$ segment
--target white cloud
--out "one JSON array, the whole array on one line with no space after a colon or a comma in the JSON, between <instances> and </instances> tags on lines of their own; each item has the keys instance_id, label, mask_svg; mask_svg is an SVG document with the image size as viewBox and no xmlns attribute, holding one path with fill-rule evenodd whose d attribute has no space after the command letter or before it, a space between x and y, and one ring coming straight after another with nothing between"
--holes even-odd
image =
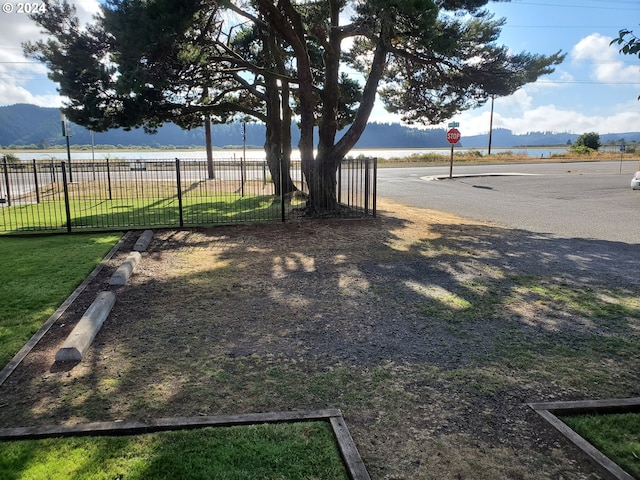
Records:
<instances>
[{"instance_id":1,"label":"white cloud","mask_svg":"<svg viewBox=\"0 0 640 480\"><path fill-rule=\"evenodd\" d=\"M573 48L571 53L573 60L577 61L586 60L602 60L600 59L612 60L616 55L615 50L609 48L612 38L604 36L598 33L594 33L580 40Z\"/></svg>"},{"instance_id":2,"label":"white cloud","mask_svg":"<svg viewBox=\"0 0 640 480\"><path fill-rule=\"evenodd\" d=\"M528 89L524 88L521 88L511 95L507 97L497 98L495 101L495 105L499 108L505 108L521 110L526 110L530 108L533 104L533 97L528 93Z\"/></svg>"},{"instance_id":3,"label":"white cloud","mask_svg":"<svg viewBox=\"0 0 640 480\"><path fill-rule=\"evenodd\" d=\"M22 43L30 41L35 41L43 37L39 27L25 14L16 13L14 8L14 13L0 13L0 105L9 105L17 103L30 103L42 106L60 106L61 100L55 92L55 88L47 78L46 73L46 68L42 65L24 57L22 49ZM85 0L76 3L77 13L82 24L92 20L93 16L99 11L99 2L95 0Z\"/></svg>"},{"instance_id":4,"label":"white cloud","mask_svg":"<svg viewBox=\"0 0 640 480\"><path fill-rule=\"evenodd\" d=\"M35 95L23 87L8 82L0 81L0 104L10 105L20 103L34 104L43 107L61 107L62 100L60 96L56 94L51 94Z\"/></svg>"},{"instance_id":5,"label":"white cloud","mask_svg":"<svg viewBox=\"0 0 640 480\"><path fill-rule=\"evenodd\" d=\"M592 78L600 82L609 83L632 82L640 82L640 67L636 65L625 65L625 64L615 45L609 45L613 38L594 33L584 38L578 42L572 50L571 55L574 62L589 62L592 69Z\"/></svg>"},{"instance_id":6,"label":"white cloud","mask_svg":"<svg viewBox=\"0 0 640 480\"><path fill-rule=\"evenodd\" d=\"M553 105L545 105L526 111L521 117L501 118L498 124L510 129L517 133L524 133L534 131L545 131L562 132L571 131L571 132L584 130L581 126L590 122L590 118L575 111L561 109Z\"/></svg>"},{"instance_id":7,"label":"white cloud","mask_svg":"<svg viewBox=\"0 0 640 480\"><path fill-rule=\"evenodd\" d=\"M580 133L595 131L601 134L631 131L637 131L640 120L640 110L637 103L616 105L612 111L604 115L588 115L574 110L560 108L554 105L544 105L515 114L502 112L496 107L493 118L493 129L502 128L511 130L514 134L523 134L536 131L542 131ZM489 130L490 118L490 111L471 111L461 114L457 119L461 125L460 129L466 135L486 134Z\"/></svg>"}]
</instances>

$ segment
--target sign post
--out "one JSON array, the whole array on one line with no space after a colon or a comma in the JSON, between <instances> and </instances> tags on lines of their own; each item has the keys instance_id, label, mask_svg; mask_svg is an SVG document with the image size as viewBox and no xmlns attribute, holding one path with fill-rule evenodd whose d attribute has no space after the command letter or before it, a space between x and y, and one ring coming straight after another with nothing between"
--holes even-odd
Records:
<instances>
[{"instance_id":1,"label":"sign post","mask_svg":"<svg viewBox=\"0 0 640 480\"><path fill-rule=\"evenodd\" d=\"M453 122L449 124L450 129L448 130L446 135L447 141L451 144L450 165L449 174L449 178L452 178L453 164L454 145L460 141L461 135L460 131L456 128L460 124L457 122Z\"/></svg>"}]
</instances>

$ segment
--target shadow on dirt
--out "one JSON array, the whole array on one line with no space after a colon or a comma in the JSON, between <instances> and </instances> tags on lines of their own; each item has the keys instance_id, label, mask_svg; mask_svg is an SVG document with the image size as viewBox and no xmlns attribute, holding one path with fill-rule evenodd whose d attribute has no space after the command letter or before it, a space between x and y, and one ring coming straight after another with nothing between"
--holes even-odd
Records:
<instances>
[{"instance_id":1,"label":"shadow on dirt","mask_svg":"<svg viewBox=\"0 0 640 480\"><path fill-rule=\"evenodd\" d=\"M30 425L65 422L244 413L336 407L343 411L373 478L472 478L479 467L485 478L554 478L586 474L590 467L575 463L570 450L523 406L525 402L565 399L638 396L637 372L640 367L640 279L631 268L631 260L640 258L640 245L562 238L490 226L419 216L413 208L398 215L360 221L226 227L202 230L158 231L130 284L117 291L118 300L87 358L74 369L58 371L45 362L28 361L0 388L6 407L0 409L1 426Z\"/></svg>"}]
</instances>

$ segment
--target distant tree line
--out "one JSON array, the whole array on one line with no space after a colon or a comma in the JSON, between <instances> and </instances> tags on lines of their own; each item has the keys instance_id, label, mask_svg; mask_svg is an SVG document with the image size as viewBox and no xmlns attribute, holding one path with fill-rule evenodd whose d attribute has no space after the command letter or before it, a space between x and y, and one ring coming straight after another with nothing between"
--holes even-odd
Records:
<instances>
[{"instance_id":1,"label":"distant tree line","mask_svg":"<svg viewBox=\"0 0 640 480\"><path fill-rule=\"evenodd\" d=\"M0 107L0 147L6 149L46 150L67 147L61 134L60 113L58 109L38 107L34 105L19 104ZM165 125L155 134L147 134L142 129L129 131L115 130L94 134L94 149L103 150L123 149L148 150L167 150L191 148L204 148L204 128L197 128L186 132L175 125ZM444 128L421 129L396 123L374 123L368 124L355 148L448 148ZM578 135L565 132L530 132L517 136L509 129L497 128L493 132L493 146L497 148L519 148L541 146L571 146L577 139ZM240 123L211 126L214 148L237 148L243 146L243 129ZM91 132L83 127L71 124L71 144L73 150L91 150ZM246 128L246 144L248 148L262 148L265 136L265 126L259 123L247 123ZM607 134L599 136L603 145L617 145L623 137L628 146L640 140L640 132L626 132L622 134ZM460 128L463 136L461 146L471 148L483 148L487 146L487 135L466 136L463 124ZM292 130L292 137L295 142L300 134L295 126Z\"/></svg>"}]
</instances>

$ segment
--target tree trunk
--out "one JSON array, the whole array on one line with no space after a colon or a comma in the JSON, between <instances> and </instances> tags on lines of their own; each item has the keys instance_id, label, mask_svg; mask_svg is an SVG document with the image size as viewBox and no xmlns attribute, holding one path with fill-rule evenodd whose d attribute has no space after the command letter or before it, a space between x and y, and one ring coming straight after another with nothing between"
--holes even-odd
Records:
<instances>
[{"instance_id":1,"label":"tree trunk","mask_svg":"<svg viewBox=\"0 0 640 480\"><path fill-rule=\"evenodd\" d=\"M341 160L336 161L334 159L318 155L313 162L303 162L303 170L309 189L309 196L306 207L307 214L311 216L333 216L339 213L340 209L337 194L337 169Z\"/></svg>"},{"instance_id":2,"label":"tree trunk","mask_svg":"<svg viewBox=\"0 0 640 480\"><path fill-rule=\"evenodd\" d=\"M206 149L207 163L208 179L214 179L215 177L213 162L212 147L211 124L211 120L210 115L206 114L205 117L205 139Z\"/></svg>"},{"instance_id":3,"label":"tree trunk","mask_svg":"<svg viewBox=\"0 0 640 480\"><path fill-rule=\"evenodd\" d=\"M278 147L278 143L272 143L267 139L265 144L266 158L267 165L275 188L275 195L278 197L296 192L297 188L292 180L290 172L291 168L291 161L290 156L283 155L282 151ZM282 168L282 178L281 175L281 166Z\"/></svg>"},{"instance_id":4,"label":"tree trunk","mask_svg":"<svg viewBox=\"0 0 640 480\"><path fill-rule=\"evenodd\" d=\"M281 102L279 90L274 79L266 79L267 83L273 82L274 86L268 89L266 131L265 145L266 159L267 163L275 188L275 195L278 197L289 194L297 190L291 178L291 161L290 134L286 135L286 126L281 117ZM286 146L286 142L289 142L289 146Z\"/></svg>"},{"instance_id":5,"label":"tree trunk","mask_svg":"<svg viewBox=\"0 0 640 480\"><path fill-rule=\"evenodd\" d=\"M331 18L326 40L323 44L324 49L323 56L325 71L325 80L320 95L322 99L321 117L317 120L318 130L318 152L314 160L306 162L303 155L303 169L311 192L307 205L308 212L313 215L337 215L341 209L338 199L337 171L343 159L357 142L364 130L375 101L376 92L386 64L387 50L384 45L387 40L387 33L384 27L380 33L380 39L373 56L370 72L365 85L361 102L354 122L340 141L336 142L336 134L338 130L338 117L340 94L340 86L339 82L342 38L339 23L339 14L342 4L339 0L329 0ZM305 86L301 81L300 89L303 93Z\"/></svg>"},{"instance_id":6,"label":"tree trunk","mask_svg":"<svg viewBox=\"0 0 640 480\"><path fill-rule=\"evenodd\" d=\"M289 104L290 91L288 82L280 79L273 75L266 75L264 80L266 85L266 134L265 145L266 159L275 189L276 198L293 193L297 189L291 178L291 110ZM282 52L275 35L267 31L262 31L262 37L265 48L265 57L271 65L274 71L279 73L283 78L286 74Z\"/></svg>"}]
</instances>

